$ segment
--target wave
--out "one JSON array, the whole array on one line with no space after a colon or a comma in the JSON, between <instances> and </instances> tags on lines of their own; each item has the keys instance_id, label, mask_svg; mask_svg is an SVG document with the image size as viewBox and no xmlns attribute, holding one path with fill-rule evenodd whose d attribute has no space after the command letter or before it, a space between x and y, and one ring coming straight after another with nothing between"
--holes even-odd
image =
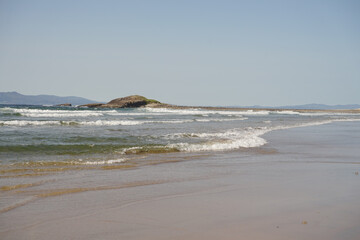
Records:
<instances>
[{"instance_id":1,"label":"wave","mask_svg":"<svg viewBox=\"0 0 360 240\"><path fill-rule=\"evenodd\" d=\"M213 116L263 116L271 114L288 115L313 116L328 116L333 115L337 116L346 115L360 115L355 113L343 113L321 112L299 112L295 110L276 111L260 110L218 110L188 109L178 109L156 108L147 108L118 110L101 110L97 109L91 110L80 110L76 109L72 110L48 109L39 109L17 108L6 107L0 108L0 112L4 115L15 114L13 115L28 117L47 117L51 118L62 117L76 117L107 116L148 116L171 115L181 115L200 116L204 117Z\"/></svg>"},{"instance_id":2,"label":"wave","mask_svg":"<svg viewBox=\"0 0 360 240\"><path fill-rule=\"evenodd\" d=\"M96 121L85 121L75 122L61 121L61 125L65 125L73 123L80 125L93 126L116 126L120 125L125 126L137 125L148 124L178 124L192 122L195 120L177 120L157 121L146 121L126 120L98 120Z\"/></svg>"},{"instance_id":3,"label":"wave","mask_svg":"<svg viewBox=\"0 0 360 240\"><path fill-rule=\"evenodd\" d=\"M245 117L241 117L239 118L214 118L210 119L212 118L208 119L195 119L195 121L200 122L217 122L232 121L237 121L249 119Z\"/></svg>"},{"instance_id":4,"label":"wave","mask_svg":"<svg viewBox=\"0 0 360 240\"><path fill-rule=\"evenodd\" d=\"M10 120L8 121L0 121L0 126L23 126L32 125L36 126L53 125L61 125L61 121L35 121L17 120Z\"/></svg>"},{"instance_id":5,"label":"wave","mask_svg":"<svg viewBox=\"0 0 360 240\"><path fill-rule=\"evenodd\" d=\"M328 112L304 112L292 111L288 110L290 111L275 111L271 113L277 114L292 115L309 116L359 116L359 114L357 113L346 113Z\"/></svg>"},{"instance_id":6,"label":"wave","mask_svg":"<svg viewBox=\"0 0 360 240\"><path fill-rule=\"evenodd\" d=\"M126 120L98 120L96 121L87 121L75 122L79 124L79 125L96 126L113 126L120 125L129 126L133 125L152 124L178 124L192 122L195 120L177 120L157 121L146 121ZM63 121L61 122L65 122L67 121Z\"/></svg>"},{"instance_id":7,"label":"wave","mask_svg":"<svg viewBox=\"0 0 360 240\"><path fill-rule=\"evenodd\" d=\"M239 129L233 129L220 133L193 133L191 134L187 133L183 135L186 137L203 138L208 140L206 142L198 143L180 143L170 144L167 146L177 148L181 151L189 152L208 151L219 151L230 150L242 148L247 148L258 147L263 145L268 142L264 139L260 137L260 136L271 130L265 127L254 129L253 128Z\"/></svg>"},{"instance_id":8,"label":"wave","mask_svg":"<svg viewBox=\"0 0 360 240\"><path fill-rule=\"evenodd\" d=\"M181 138L185 137L196 138L203 138L208 140L206 142L198 143L182 143L168 144L166 147L180 149L178 150L188 152L211 151L219 151L232 150L242 148L248 148L259 147L264 145L268 142L263 138L261 136L271 131L288 129L292 128L312 126L327 124L334 122L351 121L360 121L360 119L334 119L330 120L325 120L321 121L304 123L292 125L285 126L265 127L260 127L254 128L250 127L243 129L233 129L218 133L179 133L165 136L171 138Z\"/></svg>"},{"instance_id":9,"label":"wave","mask_svg":"<svg viewBox=\"0 0 360 240\"><path fill-rule=\"evenodd\" d=\"M241 110L237 111L225 110L213 110L191 109L177 109L155 108L145 108L148 113L167 114L190 115L200 115L204 116L213 115L233 115L254 116L258 115L281 114L291 115L312 116L331 116L333 115L338 116L355 115L360 116L356 113L345 113L323 112L301 112L289 110L280 111L258 110Z\"/></svg>"},{"instance_id":10,"label":"wave","mask_svg":"<svg viewBox=\"0 0 360 240\"><path fill-rule=\"evenodd\" d=\"M96 110L98 111L90 110L64 110L42 109L23 109L11 108L5 107L7 108L1 108L0 110L5 113L16 113L26 117L81 117L98 116L102 116L106 114L112 114L116 113L116 110Z\"/></svg>"},{"instance_id":11,"label":"wave","mask_svg":"<svg viewBox=\"0 0 360 240\"><path fill-rule=\"evenodd\" d=\"M27 153L58 155L66 155L89 154L97 153L102 154L114 153L119 154L133 154L156 153L172 152L181 151L185 152L206 151L220 151L264 146L267 142L262 136L266 133L271 131L299 127L320 125L334 122L347 121L360 121L358 118L344 118L338 117L335 119L328 119L296 124L292 124L277 126L273 126L273 121L268 121L265 126L254 128L250 127L246 128L235 128L221 132L177 133L160 136L158 140L165 145L155 145L137 146L147 141L143 141L141 136L138 141L131 141L137 145L129 144L126 146L114 141L115 145L109 144L107 140L104 144L86 144L52 145L0 146L0 152ZM226 117L212 116L208 118L181 119L163 120L108 120L86 121L43 121L35 120L31 121L19 120L12 120L0 121L0 126L44 126L48 125L69 126L77 125L94 126L138 125L145 124L177 124L197 122L214 122L243 120L248 119L241 114L231 117ZM151 109L151 111L176 111L180 112L187 111L201 115L212 114L220 111L187 110ZM284 114L293 114L291 110ZM117 113L114 109L109 113ZM35 109L25 109L33 111ZM140 111L150 111L147 109ZM234 123L233 127L238 127ZM64 110L55 110L58 111L66 111ZM36 108L35 111L40 111ZM205 112L206 114L200 114Z\"/></svg>"},{"instance_id":12,"label":"wave","mask_svg":"<svg viewBox=\"0 0 360 240\"><path fill-rule=\"evenodd\" d=\"M261 136L272 131L301 127L320 125L336 122L349 121L360 121L360 119L335 119L304 123L284 126L262 127L251 128L253 127L231 129L223 132L205 133L178 133L170 135L159 136L159 140L163 142L168 138L171 142L167 144L148 144L145 140L142 144L140 139L136 141L136 145L122 145L118 143L92 144L67 144L53 145L49 144L25 145L14 145L0 146L0 154L5 154L9 156L14 153L18 156L21 154L30 156L40 154L41 156L48 155L53 155L57 156L62 155L66 156L70 155L75 156L90 156L94 154L98 154L106 156L117 155L159 154L163 153L182 152L222 151L259 147L264 145L268 142ZM126 160L123 158L116 159L87 161L70 162L62 163L71 165L78 164L96 165L105 164L112 164L124 162ZM170 140L183 140L177 143ZM52 164L50 161L45 164Z\"/></svg>"},{"instance_id":13,"label":"wave","mask_svg":"<svg viewBox=\"0 0 360 240\"><path fill-rule=\"evenodd\" d=\"M44 117L54 118L61 117L84 117L99 116L103 116L103 114L94 112L92 113L73 112L71 113L21 113L21 116L27 117L31 117L35 118Z\"/></svg>"},{"instance_id":14,"label":"wave","mask_svg":"<svg viewBox=\"0 0 360 240\"><path fill-rule=\"evenodd\" d=\"M204 116L213 115L261 115L268 115L269 111L260 110L260 111L249 110L245 111L241 111L221 110L212 110L192 109L177 109L157 108L145 108L147 112L152 113L164 114L185 115L200 115Z\"/></svg>"},{"instance_id":15,"label":"wave","mask_svg":"<svg viewBox=\"0 0 360 240\"><path fill-rule=\"evenodd\" d=\"M57 120L59 121L51 120L48 121L44 120L12 120L0 121L0 126L43 126L48 125L71 126L77 125L92 126L129 126L133 125L152 124L179 124L195 122L216 122L229 121L244 120L248 118L232 118L230 119L195 119L173 120L148 120L144 121L132 120L107 120L85 121L73 121Z\"/></svg>"},{"instance_id":16,"label":"wave","mask_svg":"<svg viewBox=\"0 0 360 240\"><path fill-rule=\"evenodd\" d=\"M122 158L120 159L112 159L108 160L92 161L81 161L77 162L78 164L87 165L104 165L111 164L122 163L126 161L127 160Z\"/></svg>"},{"instance_id":17,"label":"wave","mask_svg":"<svg viewBox=\"0 0 360 240\"><path fill-rule=\"evenodd\" d=\"M130 146L115 144L83 144L39 145L24 145L0 146L0 152L34 153L51 154L68 154L72 155L94 153L113 153L128 154L151 153L158 153L180 151L190 152L199 151L228 150L242 148L247 148L258 147L267 143L261 136L271 131L301 127L320 125L336 122L351 121L360 121L360 119L330 119L332 120L327 120L303 123L284 126L267 126L252 128L253 127L231 129L223 132L205 133L177 133L160 136L159 139L166 140L178 140L190 138L197 139L198 143L192 143L188 140L184 142L176 143L170 143L166 145L156 145ZM48 124L49 121L43 121L45 122L40 124ZM140 138L137 142L142 140Z\"/></svg>"}]
</instances>

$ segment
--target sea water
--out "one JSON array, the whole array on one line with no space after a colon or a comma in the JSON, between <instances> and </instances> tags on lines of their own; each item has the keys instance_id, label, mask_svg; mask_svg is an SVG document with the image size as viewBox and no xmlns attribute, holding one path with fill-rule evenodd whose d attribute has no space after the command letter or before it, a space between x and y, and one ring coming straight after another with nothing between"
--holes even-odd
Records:
<instances>
[{"instance_id":1,"label":"sea water","mask_svg":"<svg viewBox=\"0 0 360 240\"><path fill-rule=\"evenodd\" d=\"M261 135L271 131L290 128L323 124L339 121L360 121L360 114L330 113L321 112L311 113L302 113L294 111L248 111L185 109L142 108L134 109L90 109L32 106L2 106L0 110L0 167L6 169L1 172L7 176L23 171L39 169L46 172L46 167L54 168L66 166L70 167L102 165L113 165L129 163L134 159L145 154L177 152L206 152L236 150L241 151L247 148L254 148L262 146L268 142Z\"/></svg>"},{"instance_id":2,"label":"sea water","mask_svg":"<svg viewBox=\"0 0 360 240\"><path fill-rule=\"evenodd\" d=\"M106 190L163 183L167 181L172 181L176 178L185 179L190 176L204 177L217 169L202 171L198 169L193 174L192 169L182 169L180 165L176 165L176 169L169 167L156 173L161 167L145 169L161 163L177 163L197 159L214 159L221 164L226 164L227 154L238 157L245 157L249 154L263 154L272 151L265 147L272 144L264 138L264 134L278 130L327 124L335 122L360 122L360 114L317 112L250 110L237 111L230 110L174 109L152 108L122 109L99 109L60 107L26 106L1 106L0 111L0 213L9 211L37 199L87 191Z\"/></svg>"}]
</instances>

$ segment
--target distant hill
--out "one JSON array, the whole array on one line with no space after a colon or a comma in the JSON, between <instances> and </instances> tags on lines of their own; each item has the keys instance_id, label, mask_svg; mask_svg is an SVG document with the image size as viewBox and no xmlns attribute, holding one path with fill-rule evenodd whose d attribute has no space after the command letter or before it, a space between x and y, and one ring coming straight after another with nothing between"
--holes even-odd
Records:
<instances>
[{"instance_id":1,"label":"distant hill","mask_svg":"<svg viewBox=\"0 0 360 240\"><path fill-rule=\"evenodd\" d=\"M337 105L332 105L318 104L306 104L304 105L283 106L278 106L274 107L264 106L248 106L245 108L267 108L272 109L270 108L281 109L313 109L326 110L345 109L359 109L360 107L360 105L358 104ZM235 106L238 107L240 106Z\"/></svg>"},{"instance_id":2,"label":"distant hill","mask_svg":"<svg viewBox=\"0 0 360 240\"><path fill-rule=\"evenodd\" d=\"M96 101L91 100L79 97L72 96L66 97L62 97L51 95L24 95L17 92L0 92L0 104L25 105L56 105L60 104L69 103L73 105L81 105L85 104L96 103Z\"/></svg>"}]
</instances>

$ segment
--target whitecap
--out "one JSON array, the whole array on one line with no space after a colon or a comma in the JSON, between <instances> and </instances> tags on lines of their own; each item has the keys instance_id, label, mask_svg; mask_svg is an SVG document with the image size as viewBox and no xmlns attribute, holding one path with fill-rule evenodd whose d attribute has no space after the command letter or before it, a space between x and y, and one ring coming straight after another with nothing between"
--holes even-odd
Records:
<instances>
[{"instance_id":1,"label":"whitecap","mask_svg":"<svg viewBox=\"0 0 360 240\"><path fill-rule=\"evenodd\" d=\"M177 133L169 135L163 136L166 138L172 139L189 137L198 138L203 138L208 140L206 142L198 143L181 143L169 144L166 146L179 149L181 151L189 152L208 151L219 151L232 150L242 148L248 148L259 147L264 145L268 142L263 138L261 136L271 131L301 127L313 126L326 124L334 122L351 121L360 121L360 119L350 119L337 119L318 121L285 126L265 127L259 127L255 128L249 127L245 129L234 129L228 130L224 132L210 133Z\"/></svg>"},{"instance_id":2,"label":"whitecap","mask_svg":"<svg viewBox=\"0 0 360 240\"><path fill-rule=\"evenodd\" d=\"M214 115L229 115L227 116L236 115L268 115L270 111L265 111L261 110L257 111L250 110L244 111L221 110L213 110L193 109L177 109L157 108L144 108L150 113L160 113L164 114L191 115L201 115L205 116Z\"/></svg>"},{"instance_id":3,"label":"whitecap","mask_svg":"<svg viewBox=\"0 0 360 240\"><path fill-rule=\"evenodd\" d=\"M195 121L200 122L219 122L234 121L239 121L249 119L244 117L242 118L216 118L200 119L195 119Z\"/></svg>"},{"instance_id":4,"label":"whitecap","mask_svg":"<svg viewBox=\"0 0 360 240\"><path fill-rule=\"evenodd\" d=\"M303 112L287 110L283 110L285 111L274 111L271 113L280 114L292 115L309 116L357 116L355 115L359 116L359 114L357 113L336 112Z\"/></svg>"},{"instance_id":5,"label":"whitecap","mask_svg":"<svg viewBox=\"0 0 360 240\"><path fill-rule=\"evenodd\" d=\"M28 117L81 117L98 116L102 116L105 114L112 114L117 112L114 110L109 110L105 111L99 110L101 111L87 110L63 110L43 109L22 109L6 108L7 111L11 110L12 112L19 113L23 116Z\"/></svg>"},{"instance_id":6,"label":"whitecap","mask_svg":"<svg viewBox=\"0 0 360 240\"><path fill-rule=\"evenodd\" d=\"M17 120L10 120L8 121L0 121L0 125L7 126L23 126L32 125L36 126L51 125L61 125L61 122L59 121L35 121Z\"/></svg>"},{"instance_id":7,"label":"whitecap","mask_svg":"<svg viewBox=\"0 0 360 240\"><path fill-rule=\"evenodd\" d=\"M79 163L86 165L102 165L111 164L122 163L126 161L126 159L112 159L108 160L94 161L88 161L82 162L82 161Z\"/></svg>"}]
</instances>

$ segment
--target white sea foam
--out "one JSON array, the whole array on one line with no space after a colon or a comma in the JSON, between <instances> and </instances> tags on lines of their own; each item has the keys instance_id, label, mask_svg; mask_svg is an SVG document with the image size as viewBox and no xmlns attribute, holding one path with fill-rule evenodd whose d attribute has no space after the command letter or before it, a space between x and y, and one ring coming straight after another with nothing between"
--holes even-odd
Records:
<instances>
[{"instance_id":1,"label":"white sea foam","mask_svg":"<svg viewBox=\"0 0 360 240\"><path fill-rule=\"evenodd\" d=\"M212 110L192 109L176 109L156 108L146 108L146 110L150 113L175 114L173 115L200 115L204 116L215 115L262 115L268 115L270 111L262 111L264 110L258 111L249 110L245 111L241 111L221 110Z\"/></svg>"},{"instance_id":2,"label":"white sea foam","mask_svg":"<svg viewBox=\"0 0 360 240\"><path fill-rule=\"evenodd\" d=\"M258 132L251 132L253 133L247 132L239 133L237 138L222 138L215 140L211 140L204 143L198 144L182 143L174 144L170 144L167 146L177 148L182 151L190 152L205 151L218 151L231 150L241 148L245 148L258 147L263 145L267 143L266 140L260 137L258 137L267 131L260 131Z\"/></svg>"},{"instance_id":3,"label":"white sea foam","mask_svg":"<svg viewBox=\"0 0 360 240\"><path fill-rule=\"evenodd\" d=\"M360 121L360 119L334 119L330 120L327 120L312 122L284 126L266 127L260 127L254 128L250 127L243 129L234 129L228 130L224 132L210 133L179 133L166 136L164 137L173 138L181 138L186 137L203 138L208 140L203 143L183 143L169 144L168 147L178 148L179 150L188 152L207 151L220 151L237 149L242 148L247 148L258 147L262 146L268 142L260 136L265 135L263 134L276 130L288 129L293 128L320 125L326 124L334 122L349 121Z\"/></svg>"},{"instance_id":4,"label":"white sea foam","mask_svg":"<svg viewBox=\"0 0 360 240\"><path fill-rule=\"evenodd\" d=\"M159 113L148 113L145 111L137 110L141 112L124 112L118 111L106 113L107 115L116 116L148 116L150 115L155 116L160 115L158 116L163 115L165 114Z\"/></svg>"},{"instance_id":5,"label":"white sea foam","mask_svg":"<svg viewBox=\"0 0 360 240\"><path fill-rule=\"evenodd\" d=\"M216 122L231 121L236 121L245 120L249 118L242 117L240 118L216 118L200 119L195 119L195 121L200 122Z\"/></svg>"},{"instance_id":6,"label":"white sea foam","mask_svg":"<svg viewBox=\"0 0 360 240\"><path fill-rule=\"evenodd\" d=\"M359 116L359 114L357 113L345 113L327 112L304 112L292 111L289 110L285 111L275 111L271 113L281 114L292 115L309 116L352 116L350 115L357 116L355 115Z\"/></svg>"},{"instance_id":7,"label":"white sea foam","mask_svg":"<svg viewBox=\"0 0 360 240\"><path fill-rule=\"evenodd\" d=\"M233 121L246 120L246 117L236 117L232 118L207 118L185 119L161 120L107 120L85 121L74 121L56 120L58 121L52 120L6 120L0 121L0 126L24 126L31 125L35 126L54 125L64 125L62 126L71 125L75 125L98 126L114 126L121 125L126 126L148 124L179 124L195 122L214 122ZM359 121L360 119L355 118L337 118L333 119L319 121L321 122L325 121L326 123L330 122L339 121ZM310 122L309 125L315 125L319 122ZM268 120L266 123L270 123Z\"/></svg>"},{"instance_id":8,"label":"white sea foam","mask_svg":"<svg viewBox=\"0 0 360 240\"><path fill-rule=\"evenodd\" d=\"M99 126L104 126L123 125L137 125L142 124L145 122L137 121L108 121L104 120L90 121L84 121L80 122L72 121L38 121L18 120L11 120L7 121L0 121L0 125L7 126L24 126L31 125L35 126L54 125L78 125Z\"/></svg>"},{"instance_id":9,"label":"white sea foam","mask_svg":"<svg viewBox=\"0 0 360 240\"><path fill-rule=\"evenodd\" d=\"M36 126L51 125L61 125L61 122L59 121L35 121L17 120L11 120L7 121L0 121L0 127L1 125L6 126L23 126L32 125Z\"/></svg>"},{"instance_id":10,"label":"white sea foam","mask_svg":"<svg viewBox=\"0 0 360 240\"><path fill-rule=\"evenodd\" d=\"M95 113L97 112L89 113L76 112L73 112L69 113L21 113L22 116L28 117L32 117L36 118L43 117L55 118L60 117L82 117L99 116L103 116L103 114L101 113Z\"/></svg>"},{"instance_id":11,"label":"white sea foam","mask_svg":"<svg viewBox=\"0 0 360 240\"><path fill-rule=\"evenodd\" d=\"M247 110L249 111L241 111L243 115L249 115L247 116L258 115L269 115L270 111L261 110L259 111Z\"/></svg>"},{"instance_id":12,"label":"white sea foam","mask_svg":"<svg viewBox=\"0 0 360 240\"><path fill-rule=\"evenodd\" d=\"M108 126L125 125L140 125L144 123L144 121L134 121L128 120L130 121L124 120L99 120L95 121L83 121L79 122L80 125L95 126Z\"/></svg>"},{"instance_id":13,"label":"white sea foam","mask_svg":"<svg viewBox=\"0 0 360 240\"><path fill-rule=\"evenodd\" d=\"M285 111L273 111L272 113L280 114L295 115L299 115L299 112L293 111L289 111L291 110L287 111L283 110Z\"/></svg>"},{"instance_id":14,"label":"white sea foam","mask_svg":"<svg viewBox=\"0 0 360 240\"><path fill-rule=\"evenodd\" d=\"M31 125L35 126L54 125L70 125L68 126L74 125L97 126L115 126L119 125L126 126L136 125L149 124L180 124L189 122L193 122L196 120L178 120L156 121L147 121L125 120L107 120L85 121L41 121L21 120L10 120L6 121L0 121L0 126L26 126Z\"/></svg>"},{"instance_id":15,"label":"white sea foam","mask_svg":"<svg viewBox=\"0 0 360 240\"><path fill-rule=\"evenodd\" d=\"M22 116L29 117L81 117L98 116L102 116L106 114L115 114L118 112L115 110L101 110L97 111L93 110L64 110L42 109L27 109L7 108L3 108L3 110L21 114Z\"/></svg>"},{"instance_id":16,"label":"white sea foam","mask_svg":"<svg viewBox=\"0 0 360 240\"><path fill-rule=\"evenodd\" d=\"M106 126L125 125L135 125L150 124L154 123L155 124L178 124L190 122L192 122L195 120L177 120L157 121L145 121L127 120L99 120L95 121L89 121L79 122L80 125L87 125L102 126Z\"/></svg>"},{"instance_id":17,"label":"white sea foam","mask_svg":"<svg viewBox=\"0 0 360 240\"><path fill-rule=\"evenodd\" d=\"M215 121L213 122L228 121L243 120L247 118L234 118L232 119L195 119L175 120L146 120L142 121L132 120L103 120L91 121L87 121L77 122L81 125L106 126L125 125L132 125L153 124L179 124L195 122L210 122ZM65 121L61 121L65 123L67 122Z\"/></svg>"},{"instance_id":18,"label":"white sea foam","mask_svg":"<svg viewBox=\"0 0 360 240\"><path fill-rule=\"evenodd\" d=\"M121 151L117 151L117 153L121 154L125 154L135 152L138 150L142 149L142 147L135 146L137 147L131 147L122 149Z\"/></svg>"},{"instance_id":19,"label":"white sea foam","mask_svg":"<svg viewBox=\"0 0 360 240\"><path fill-rule=\"evenodd\" d=\"M112 159L110 160L94 161L88 161L80 162L81 164L88 165L102 165L111 164L122 163L126 161L126 159Z\"/></svg>"},{"instance_id":20,"label":"white sea foam","mask_svg":"<svg viewBox=\"0 0 360 240\"><path fill-rule=\"evenodd\" d=\"M153 124L179 124L195 122L207 122L216 121L214 122L221 121L226 121L243 120L247 118L234 118L232 119L194 119L174 120L146 120L142 121L132 120L104 120L90 121L86 121L78 122L78 124L83 125L104 126L126 125L132 125ZM61 122L66 123L66 120Z\"/></svg>"},{"instance_id":21,"label":"white sea foam","mask_svg":"<svg viewBox=\"0 0 360 240\"><path fill-rule=\"evenodd\" d=\"M203 138L208 140L203 143L183 143L169 144L168 147L176 148L182 151L190 152L205 151L212 151L229 150L241 148L245 148L258 147L266 144L266 140L260 137L262 135L271 130L265 127L260 128L233 129L231 129L224 132L208 133L192 133L174 134L166 137L173 138L191 137L198 138Z\"/></svg>"}]
</instances>

